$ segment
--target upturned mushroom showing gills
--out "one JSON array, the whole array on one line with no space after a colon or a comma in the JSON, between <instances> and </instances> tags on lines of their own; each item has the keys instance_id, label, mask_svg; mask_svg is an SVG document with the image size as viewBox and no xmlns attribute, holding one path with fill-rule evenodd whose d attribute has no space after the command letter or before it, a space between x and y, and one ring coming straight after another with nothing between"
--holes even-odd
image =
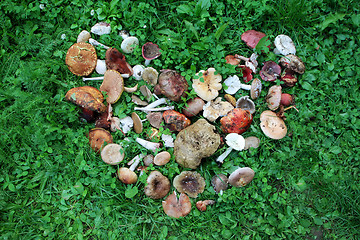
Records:
<instances>
[{"instance_id":1,"label":"upturned mushroom showing gills","mask_svg":"<svg viewBox=\"0 0 360 240\"><path fill-rule=\"evenodd\" d=\"M234 108L231 103L230 103L227 101L221 101L221 99L223 98L219 97L212 101L210 101L204 105L203 110L203 116L208 120L211 122L213 122L221 116L224 116L230 111Z\"/></svg>"},{"instance_id":2,"label":"upturned mushroom showing gills","mask_svg":"<svg viewBox=\"0 0 360 240\"><path fill-rule=\"evenodd\" d=\"M245 145L245 139L240 135L236 133L230 133L225 137L226 143L229 146L226 151L217 158L216 161L219 165L223 164L224 161L226 157L230 154L232 150L241 151L244 149Z\"/></svg>"},{"instance_id":3,"label":"upturned mushroom showing gills","mask_svg":"<svg viewBox=\"0 0 360 240\"><path fill-rule=\"evenodd\" d=\"M173 70L167 69L163 70L162 69L158 79L158 83L155 87L153 92L157 95L164 95L169 99L173 101L177 102L181 100L181 97L185 97L186 96L186 92L188 89L188 84L184 76Z\"/></svg>"},{"instance_id":4,"label":"upturned mushroom showing gills","mask_svg":"<svg viewBox=\"0 0 360 240\"><path fill-rule=\"evenodd\" d=\"M191 203L189 198L185 193L181 193L178 200L176 193L175 191L167 197L162 203L163 208L165 213L169 216L171 217L178 218L183 217L189 214L191 210Z\"/></svg>"},{"instance_id":5,"label":"upturned mushroom showing gills","mask_svg":"<svg viewBox=\"0 0 360 240\"><path fill-rule=\"evenodd\" d=\"M97 57L95 48L90 44L88 43L83 42L79 42L72 45L68 50L66 55L65 62L69 69L72 73L78 76L86 76L93 72L96 66L97 62Z\"/></svg>"},{"instance_id":6,"label":"upturned mushroom showing gills","mask_svg":"<svg viewBox=\"0 0 360 240\"><path fill-rule=\"evenodd\" d=\"M221 127L222 131L225 133L236 133L241 134L245 132L250 126L252 122L253 118L252 114L247 110L244 110L240 108L235 108L231 111L225 116L220 119Z\"/></svg>"},{"instance_id":7,"label":"upturned mushroom showing gills","mask_svg":"<svg viewBox=\"0 0 360 240\"><path fill-rule=\"evenodd\" d=\"M222 77L220 74L215 74L216 71L215 68L210 68L206 71L202 70L196 74L197 78L192 80L194 81L193 82L192 87L199 97L206 101L210 101L214 99L218 96L219 92L218 91L222 89L222 83L221 85Z\"/></svg>"},{"instance_id":8,"label":"upturned mushroom showing gills","mask_svg":"<svg viewBox=\"0 0 360 240\"><path fill-rule=\"evenodd\" d=\"M275 112L269 110L265 110L260 116L260 125L261 129L265 135L272 139L281 139L286 136L287 132L287 128L283 120L279 117L277 115Z\"/></svg>"},{"instance_id":9,"label":"upturned mushroom showing gills","mask_svg":"<svg viewBox=\"0 0 360 240\"><path fill-rule=\"evenodd\" d=\"M111 70L115 70L121 74L128 74L129 76L133 75L133 70L131 66L126 62L126 57L115 48L110 48L106 51L105 58L107 69Z\"/></svg>"},{"instance_id":10,"label":"upturned mushroom showing gills","mask_svg":"<svg viewBox=\"0 0 360 240\"><path fill-rule=\"evenodd\" d=\"M244 168L239 168L232 173L230 175L228 179L229 184L235 187L241 187L245 186L251 182L253 180L255 173L251 168L247 167L242 167Z\"/></svg>"},{"instance_id":11,"label":"upturned mushroom showing gills","mask_svg":"<svg viewBox=\"0 0 360 240\"><path fill-rule=\"evenodd\" d=\"M268 61L264 63L264 65L261 70L260 73L261 78L265 81L274 81L280 76L281 72L281 67L276 63L272 61Z\"/></svg>"},{"instance_id":12,"label":"upturned mushroom showing gills","mask_svg":"<svg viewBox=\"0 0 360 240\"><path fill-rule=\"evenodd\" d=\"M151 60L158 58L161 54L161 50L158 45L151 42L146 42L142 47L142 55L145 60L145 66L147 66L150 64Z\"/></svg>"},{"instance_id":13,"label":"upturned mushroom showing gills","mask_svg":"<svg viewBox=\"0 0 360 240\"><path fill-rule=\"evenodd\" d=\"M294 43L290 37L286 35L280 34L275 38L274 43L275 47L274 52L276 54L285 55L292 54L296 54L296 48Z\"/></svg>"},{"instance_id":14,"label":"upturned mushroom showing gills","mask_svg":"<svg viewBox=\"0 0 360 240\"><path fill-rule=\"evenodd\" d=\"M240 98L239 98L237 102L236 103L236 108L240 108L244 110L248 110L251 114L254 114L255 112L255 106L254 102L250 99L249 100L249 96L244 96Z\"/></svg>"},{"instance_id":15,"label":"upturned mushroom showing gills","mask_svg":"<svg viewBox=\"0 0 360 240\"><path fill-rule=\"evenodd\" d=\"M185 193L190 197L195 198L201 193L204 191L205 185L205 180L198 172L192 171L183 171L173 179L173 184L177 191Z\"/></svg>"},{"instance_id":16,"label":"upturned mushroom showing gills","mask_svg":"<svg viewBox=\"0 0 360 240\"><path fill-rule=\"evenodd\" d=\"M153 199L159 199L164 197L169 193L171 185L169 179L160 172L155 170L150 173L146 181L147 185L145 187L144 191L145 195Z\"/></svg>"},{"instance_id":17,"label":"upturned mushroom showing gills","mask_svg":"<svg viewBox=\"0 0 360 240\"><path fill-rule=\"evenodd\" d=\"M280 64L281 65L286 68L290 69L300 74L303 74L305 71L305 65L301 58L295 55L291 54L289 54L279 60Z\"/></svg>"}]
</instances>

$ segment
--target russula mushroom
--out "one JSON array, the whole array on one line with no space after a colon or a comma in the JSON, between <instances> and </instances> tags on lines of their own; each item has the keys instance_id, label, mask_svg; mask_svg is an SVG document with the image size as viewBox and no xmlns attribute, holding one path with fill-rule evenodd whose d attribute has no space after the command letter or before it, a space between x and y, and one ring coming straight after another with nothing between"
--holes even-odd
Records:
<instances>
[{"instance_id":1,"label":"russula mushroom","mask_svg":"<svg viewBox=\"0 0 360 240\"><path fill-rule=\"evenodd\" d=\"M157 143L148 141L141 138L136 138L136 142L138 143L145 148L151 151L155 152L161 147L161 143Z\"/></svg>"},{"instance_id":2,"label":"russula mushroom","mask_svg":"<svg viewBox=\"0 0 360 240\"><path fill-rule=\"evenodd\" d=\"M123 40L121 44L121 48L124 53L132 53L134 51L135 47L139 45L139 41L138 38L137 38L133 36L129 37L128 37Z\"/></svg>"},{"instance_id":3,"label":"russula mushroom","mask_svg":"<svg viewBox=\"0 0 360 240\"><path fill-rule=\"evenodd\" d=\"M228 179L226 175L222 174L216 174L218 175L214 175L211 180L211 183L216 193L220 194L221 195L228 187Z\"/></svg>"},{"instance_id":4,"label":"russula mushroom","mask_svg":"<svg viewBox=\"0 0 360 240\"><path fill-rule=\"evenodd\" d=\"M294 104L294 96L290 94L286 93L282 93L281 95L281 99L280 104L284 106L288 106Z\"/></svg>"},{"instance_id":5,"label":"russula mushroom","mask_svg":"<svg viewBox=\"0 0 360 240\"><path fill-rule=\"evenodd\" d=\"M286 136L287 132L287 128L283 120L284 119L279 118L275 112L269 110L263 111L260 116L260 125L261 129L265 135L272 139L281 139Z\"/></svg>"},{"instance_id":6,"label":"russula mushroom","mask_svg":"<svg viewBox=\"0 0 360 240\"><path fill-rule=\"evenodd\" d=\"M101 128L95 128L90 130L88 135L89 141L89 143L91 147L95 152L99 152L103 148L105 143L112 143L113 141L113 139L110 133L110 132L107 131Z\"/></svg>"},{"instance_id":7,"label":"russula mushroom","mask_svg":"<svg viewBox=\"0 0 360 240\"><path fill-rule=\"evenodd\" d=\"M268 107L272 110L276 110L280 105L281 100L282 88L280 85L275 85L269 88L267 96L265 97Z\"/></svg>"},{"instance_id":8,"label":"russula mushroom","mask_svg":"<svg viewBox=\"0 0 360 240\"><path fill-rule=\"evenodd\" d=\"M93 72L96 66L97 60L96 50L95 49L91 44L83 42L79 42L72 45L68 50L66 55L65 62L69 69L72 73L78 76L86 76Z\"/></svg>"},{"instance_id":9,"label":"russula mushroom","mask_svg":"<svg viewBox=\"0 0 360 240\"><path fill-rule=\"evenodd\" d=\"M235 54L235 57L239 59L240 60L246 61L245 62L245 66L249 68L250 68L253 73L256 73L256 71L258 64L257 59L258 55L255 53L254 53L249 57L251 58L247 58L243 56L241 56L237 54Z\"/></svg>"},{"instance_id":10,"label":"russula mushroom","mask_svg":"<svg viewBox=\"0 0 360 240\"><path fill-rule=\"evenodd\" d=\"M66 94L64 99L75 104L83 108L100 113L105 112L107 107L103 104L104 98L101 92L97 89L93 87L89 86L81 86L83 87L78 87L70 89Z\"/></svg>"},{"instance_id":11,"label":"russula mushroom","mask_svg":"<svg viewBox=\"0 0 360 240\"><path fill-rule=\"evenodd\" d=\"M159 129L161 125L163 122L163 113L159 112L151 112L147 114L146 118L152 127L153 126L155 128Z\"/></svg>"},{"instance_id":12,"label":"russula mushroom","mask_svg":"<svg viewBox=\"0 0 360 240\"><path fill-rule=\"evenodd\" d=\"M223 90L228 94L234 95L232 94L234 94L240 89L241 85L240 78L235 75L233 76L229 76L224 82L224 83L227 88Z\"/></svg>"},{"instance_id":13,"label":"russula mushroom","mask_svg":"<svg viewBox=\"0 0 360 240\"><path fill-rule=\"evenodd\" d=\"M170 161L171 156L169 152L165 151L162 151L155 155L153 163L158 166L162 166L166 164Z\"/></svg>"},{"instance_id":14,"label":"russula mushroom","mask_svg":"<svg viewBox=\"0 0 360 240\"><path fill-rule=\"evenodd\" d=\"M90 38L91 36L89 32L85 30L84 30L80 32L77 38L77 43L82 42L87 42Z\"/></svg>"},{"instance_id":15,"label":"russula mushroom","mask_svg":"<svg viewBox=\"0 0 360 240\"><path fill-rule=\"evenodd\" d=\"M241 151L244 149L245 145L245 139L240 135L236 133L230 133L225 137L226 143L229 146L226 151L219 156L216 160L216 164L217 162L219 165L223 164L224 161L226 157L230 154L232 150Z\"/></svg>"},{"instance_id":16,"label":"russula mushroom","mask_svg":"<svg viewBox=\"0 0 360 240\"><path fill-rule=\"evenodd\" d=\"M196 206L199 211L206 211L208 205L212 205L216 203L215 202L214 200L204 200L202 201L198 201L196 202Z\"/></svg>"},{"instance_id":17,"label":"russula mushroom","mask_svg":"<svg viewBox=\"0 0 360 240\"><path fill-rule=\"evenodd\" d=\"M203 106L203 116L208 120L212 122L213 122L218 118L221 116L224 116L230 111L234 108L231 103L230 103L226 101L221 101L222 97L218 97L214 100L209 102Z\"/></svg>"},{"instance_id":18,"label":"russula mushroom","mask_svg":"<svg viewBox=\"0 0 360 240\"><path fill-rule=\"evenodd\" d=\"M292 40L289 36L282 34L280 34L275 38L274 43L275 46L274 53L280 55L296 54L296 48L293 41Z\"/></svg>"},{"instance_id":19,"label":"russula mushroom","mask_svg":"<svg viewBox=\"0 0 360 240\"><path fill-rule=\"evenodd\" d=\"M158 58L161 54L161 50L158 45L151 42L146 42L142 47L142 55L145 60L145 66L147 66L150 64L151 60Z\"/></svg>"},{"instance_id":20,"label":"russula mushroom","mask_svg":"<svg viewBox=\"0 0 360 240\"><path fill-rule=\"evenodd\" d=\"M266 61L260 72L260 77L265 81L274 81L280 76L281 72L281 68L278 64L273 61Z\"/></svg>"},{"instance_id":21,"label":"russula mushroom","mask_svg":"<svg viewBox=\"0 0 360 240\"><path fill-rule=\"evenodd\" d=\"M182 99L180 98L186 96L186 92L188 89L188 84L184 76L173 70L167 69L163 70L162 69L158 79L158 83L155 87L153 92L157 95L164 95L169 99L173 101L178 102Z\"/></svg>"},{"instance_id":22,"label":"russula mushroom","mask_svg":"<svg viewBox=\"0 0 360 240\"><path fill-rule=\"evenodd\" d=\"M135 65L133 68L133 76L135 79L136 80L142 80L143 70L144 72L145 67L142 65Z\"/></svg>"},{"instance_id":23,"label":"russula mushroom","mask_svg":"<svg viewBox=\"0 0 360 240\"><path fill-rule=\"evenodd\" d=\"M285 69L285 70L281 76L281 80L284 84L283 85L287 87L292 87L296 84L298 80L296 74L295 76L295 72L290 69L286 68L288 69Z\"/></svg>"},{"instance_id":24,"label":"russula mushroom","mask_svg":"<svg viewBox=\"0 0 360 240\"><path fill-rule=\"evenodd\" d=\"M189 198L185 193L181 193L179 197L179 199L177 199L176 193L175 191L167 197L162 203L163 208L165 213L169 216L171 217L178 218L183 217L189 214L191 210L191 203Z\"/></svg>"},{"instance_id":25,"label":"russula mushroom","mask_svg":"<svg viewBox=\"0 0 360 240\"><path fill-rule=\"evenodd\" d=\"M109 104L113 104L117 102L121 96L124 90L124 81L120 73L114 70L107 70L104 75L104 79L100 87L100 90L103 91L107 92L107 96L106 100Z\"/></svg>"},{"instance_id":26,"label":"russula mushroom","mask_svg":"<svg viewBox=\"0 0 360 240\"><path fill-rule=\"evenodd\" d=\"M220 74L215 74L216 71L215 68L210 68L206 71L202 70L196 74L197 78L193 79L193 83L192 86L197 95L201 98L206 101L210 101L214 99L219 95L218 91L222 89L222 83L221 85L222 77Z\"/></svg>"},{"instance_id":27,"label":"russula mushroom","mask_svg":"<svg viewBox=\"0 0 360 240\"><path fill-rule=\"evenodd\" d=\"M133 121L134 131L139 134L143 131L143 126L142 121L138 115L134 112L131 115L131 117Z\"/></svg>"},{"instance_id":28,"label":"russula mushroom","mask_svg":"<svg viewBox=\"0 0 360 240\"><path fill-rule=\"evenodd\" d=\"M251 114L254 114L255 112L255 106L254 102L250 99L249 100L249 96L244 96L240 98L239 98L236 103L236 108L240 108L244 110L248 110Z\"/></svg>"},{"instance_id":29,"label":"russula mushroom","mask_svg":"<svg viewBox=\"0 0 360 240\"><path fill-rule=\"evenodd\" d=\"M193 169L197 168L200 164L202 159L210 156L214 154L220 144L220 135L214 132L216 128L204 119L200 119L188 127L182 130L178 133L176 138L174 142L174 151L175 159L177 163L184 167Z\"/></svg>"},{"instance_id":30,"label":"russula mushroom","mask_svg":"<svg viewBox=\"0 0 360 240\"><path fill-rule=\"evenodd\" d=\"M115 70L121 74L128 74L129 76L133 75L133 70L131 66L126 62L126 57L115 48L108 48L105 54L105 58L107 69Z\"/></svg>"},{"instance_id":31,"label":"russula mushroom","mask_svg":"<svg viewBox=\"0 0 360 240\"><path fill-rule=\"evenodd\" d=\"M243 80L245 83L250 82L253 78L252 71L249 67L241 65L238 67L240 67L243 75Z\"/></svg>"},{"instance_id":32,"label":"russula mushroom","mask_svg":"<svg viewBox=\"0 0 360 240\"><path fill-rule=\"evenodd\" d=\"M151 85L154 86L157 84L158 80L158 78L159 74L157 70L151 67L146 67L148 68L145 68L142 74L142 79Z\"/></svg>"},{"instance_id":33,"label":"russula mushroom","mask_svg":"<svg viewBox=\"0 0 360 240\"><path fill-rule=\"evenodd\" d=\"M254 177L255 173L251 168L247 167L242 167L244 168L239 168L232 173L230 175L228 179L229 184L235 187L241 187L245 186L251 182Z\"/></svg>"},{"instance_id":34,"label":"russula mushroom","mask_svg":"<svg viewBox=\"0 0 360 240\"><path fill-rule=\"evenodd\" d=\"M232 110L225 116L220 119L221 127L221 128L224 133L236 133L241 134L245 132L250 126L252 122L253 118L251 113L247 110L244 110L240 108L235 108Z\"/></svg>"},{"instance_id":35,"label":"russula mushroom","mask_svg":"<svg viewBox=\"0 0 360 240\"><path fill-rule=\"evenodd\" d=\"M110 34L111 30L111 25L109 23L103 22L98 22L100 23L96 23L92 28L91 26L91 33L93 33L97 35L99 35Z\"/></svg>"},{"instance_id":36,"label":"russula mushroom","mask_svg":"<svg viewBox=\"0 0 360 240\"><path fill-rule=\"evenodd\" d=\"M113 143L109 143L111 144L107 144L101 151L101 157L104 162L111 165L116 165L122 162L125 156L124 151L124 150L121 145Z\"/></svg>"},{"instance_id":37,"label":"russula mushroom","mask_svg":"<svg viewBox=\"0 0 360 240\"><path fill-rule=\"evenodd\" d=\"M190 117L196 116L198 113L202 111L205 104L205 103L200 97L196 97L186 102L187 107L186 105L182 110L182 112L185 116Z\"/></svg>"},{"instance_id":38,"label":"russula mushroom","mask_svg":"<svg viewBox=\"0 0 360 240\"><path fill-rule=\"evenodd\" d=\"M301 58L295 55L291 54L289 54L279 60L280 64L281 65L286 68L290 69L300 74L303 74L305 71L305 65Z\"/></svg>"},{"instance_id":39,"label":"russula mushroom","mask_svg":"<svg viewBox=\"0 0 360 240\"><path fill-rule=\"evenodd\" d=\"M163 117L165 125L165 128L167 128L171 131L173 132L176 131L180 131L185 128L189 126L191 123L190 119L188 119L185 115L178 112L174 110L167 110L163 112Z\"/></svg>"},{"instance_id":40,"label":"russula mushroom","mask_svg":"<svg viewBox=\"0 0 360 240\"><path fill-rule=\"evenodd\" d=\"M155 171L150 172L149 176L147 178L146 183L147 183L144 189L144 191L145 195L153 199L160 199L164 197L169 193L171 185L169 179L160 172L155 170Z\"/></svg>"},{"instance_id":41,"label":"russula mushroom","mask_svg":"<svg viewBox=\"0 0 360 240\"><path fill-rule=\"evenodd\" d=\"M243 40L246 44L246 45L252 49L254 49L258 43L262 38L266 36L266 34L255 30L249 30L245 32L241 35L241 40Z\"/></svg>"},{"instance_id":42,"label":"russula mushroom","mask_svg":"<svg viewBox=\"0 0 360 240\"><path fill-rule=\"evenodd\" d=\"M205 180L198 172L194 171L183 171L173 179L173 186L175 187L178 192L185 193L190 197L195 198L201 193L204 191L205 185Z\"/></svg>"},{"instance_id":43,"label":"russula mushroom","mask_svg":"<svg viewBox=\"0 0 360 240\"><path fill-rule=\"evenodd\" d=\"M247 150L251 148L258 148L260 144L260 139L254 136L250 136L250 137L245 138L245 145L244 150Z\"/></svg>"},{"instance_id":44,"label":"russula mushroom","mask_svg":"<svg viewBox=\"0 0 360 240\"><path fill-rule=\"evenodd\" d=\"M139 154L132 159L132 163L133 162L129 168L125 167L122 167L118 169L117 173L120 180L122 182L126 184L132 184L136 183L138 178L135 172L134 172L141 160L144 156L144 154Z\"/></svg>"}]
</instances>

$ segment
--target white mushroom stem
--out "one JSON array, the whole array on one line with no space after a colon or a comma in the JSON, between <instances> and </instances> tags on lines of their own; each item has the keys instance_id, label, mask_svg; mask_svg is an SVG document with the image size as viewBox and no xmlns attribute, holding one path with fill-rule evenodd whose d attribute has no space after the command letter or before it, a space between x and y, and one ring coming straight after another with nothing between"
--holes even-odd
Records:
<instances>
[{"instance_id":1,"label":"white mushroom stem","mask_svg":"<svg viewBox=\"0 0 360 240\"><path fill-rule=\"evenodd\" d=\"M94 39L91 38L88 40L90 44L94 46L98 46L102 47L106 49L109 49L109 47L101 43Z\"/></svg>"},{"instance_id":2,"label":"white mushroom stem","mask_svg":"<svg viewBox=\"0 0 360 240\"><path fill-rule=\"evenodd\" d=\"M174 108L174 106L165 106L167 107L153 108L145 108L135 107L134 110L138 110L146 112L150 112L161 111L173 110Z\"/></svg>"},{"instance_id":3,"label":"white mushroom stem","mask_svg":"<svg viewBox=\"0 0 360 240\"><path fill-rule=\"evenodd\" d=\"M83 77L83 81L85 82L86 81L96 81L103 80L104 78L104 76L100 76L98 77L93 77L89 78ZM129 78L129 74L119 74L124 78Z\"/></svg>"},{"instance_id":4,"label":"white mushroom stem","mask_svg":"<svg viewBox=\"0 0 360 240\"><path fill-rule=\"evenodd\" d=\"M149 111L153 110L154 109L156 108L155 107L159 106L159 105L167 103L167 99L165 98L161 98L157 100L143 108L137 107L134 108L134 110ZM157 111L162 111L160 110L155 110Z\"/></svg>"},{"instance_id":5,"label":"white mushroom stem","mask_svg":"<svg viewBox=\"0 0 360 240\"><path fill-rule=\"evenodd\" d=\"M235 54L235 58L237 58L244 61L250 61L250 58L247 58L243 56L241 56L237 54Z\"/></svg>"},{"instance_id":6,"label":"white mushroom stem","mask_svg":"<svg viewBox=\"0 0 360 240\"><path fill-rule=\"evenodd\" d=\"M136 156L126 164L128 165L132 165L128 168L132 171L136 170L135 169L143 158L145 157L145 154L141 154L143 153L139 154Z\"/></svg>"},{"instance_id":7,"label":"white mushroom stem","mask_svg":"<svg viewBox=\"0 0 360 240\"><path fill-rule=\"evenodd\" d=\"M240 83L240 89L247 90L251 90L251 85L244 84Z\"/></svg>"},{"instance_id":8,"label":"white mushroom stem","mask_svg":"<svg viewBox=\"0 0 360 240\"><path fill-rule=\"evenodd\" d=\"M144 65L147 66L149 65L152 60L147 60L146 58Z\"/></svg>"},{"instance_id":9,"label":"white mushroom stem","mask_svg":"<svg viewBox=\"0 0 360 240\"><path fill-rule=\"evenodd\" d=\"M215 162L219 164L223 164L224 161L229 154L230 154L233 149L232 147L228 147L228 149L223 153L214 161L217 161Z\"/></svg>"},{"instance_id":10,"label":"white mushroom stem","mask_svg":"<svg viewBox=\"0 0 360 240\"><path fill-rule=\"evenodd\" d=\"M145 148L154 152L161 147L161 144L160 143L156 143L145 140L140 138L136 138L136 142L138 143Z\"/></svg>"}]
</instances>

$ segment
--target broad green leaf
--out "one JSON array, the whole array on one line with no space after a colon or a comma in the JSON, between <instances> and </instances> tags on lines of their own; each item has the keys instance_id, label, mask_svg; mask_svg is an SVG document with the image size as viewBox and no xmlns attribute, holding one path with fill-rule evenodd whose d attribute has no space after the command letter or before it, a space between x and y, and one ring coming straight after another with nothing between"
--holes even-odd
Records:
<instances>
[{"instance_id":1,"label":"broad green leaf","mask_svg":"<svg viewBox=\"0 0 360 240\"><path fill-rule=\"evenodd\" d=\"M318 27L319 27L321 31L322 31L332 23L334 23L338 21L338 20L342 20L346 15L347 14L339 13L335 13L337 14L332 14L328 15L328 17L321 23L320 23Z\"/></svg>"},{"instance_id":2,"label":"broad green leaf","mask_svg":"<svg viewBox=\"0 0 360 240\"><path fill-rule=\"evenodd\" d=\"M353 14L351 17L351 19L354 25L358 27L360 26L360 14Z\"/></svg>"},{"instance_id":3,"label":"broad green leaf","mask_svg":"<svg viewBox=\"0 0 360 240\"><path fill-rule=\"evenodd\" d=\"M133 198L138 192L138 188L135 186L133 187L129 185L125 191L125 197L129 198Z\"/></svg>"},{"instance_id":4,"label":"broad green leaf","mask_svg":"<svg viewBox=\"0 0 360 240\"><path fill-rule=\"evenodd\" d=\"M193 33L198 41L199 41L199 36L197 31L192 23L186 20L184 20L185 24L188 29L189 30Z\"/></svg>"},{"instance_id":5,"label":"broad green leaf","mask_svg":"<svg viewBox=\"0 0 360 240\"><path fill-rule=\"evenodd\" d=\"M198 5L200 5L201 9L205 10L203 9L208 9L211 5L211 4L210 0L199 0L197 4Z\"/></svg>"},{"instance_id":6,"label":"broad green leaf","mask_svg":"<svg viewBox=\"0 0 360 240\"><path fill-rule=\"evenodd\" d=\"M193 12L193 8L188 5L183 4L185 5L181 5L176 8L176 9L178 13L182 13L189 14Z\"/></svg>"}]
</instances>

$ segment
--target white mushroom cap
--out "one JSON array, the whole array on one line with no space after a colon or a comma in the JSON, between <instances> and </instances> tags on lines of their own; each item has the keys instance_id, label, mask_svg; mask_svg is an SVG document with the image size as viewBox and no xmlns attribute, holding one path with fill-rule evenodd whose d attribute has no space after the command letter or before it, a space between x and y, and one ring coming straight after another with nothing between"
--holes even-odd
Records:
<instances>
[{"instance_id":1,"label":"white mushroom cap","mask_svg":"<svg viewBox=\"0 0 360 240\"><path fill-rule=\"evenodd\" d=\"M135 47L138 45L139 45L139 41L138 38L131 36L133 37L128 37L123 40L121 44L121 48L124 53L131 53L133 52Z\"/></svg>"},{"instance_id":2,"label":"white mushroom cap","mask_svg":"<svg viewBox=\"0 0 360 240\"><path fill-rule=\"evenodd\" d=\"M287 128L284 122L281 118L277 116L275 112L269 110L265 110L260 116L260 125L261 129L265 135L272 139L281 139L286 136L287 132Z\"/></svg>"},{"instance_id":3,"label":"white mushroom cap","mask_svg":"<svg viewBox=\"0 0 360 240\"><path fill-rule=\"evenodd\" d=\"M146 67L143 72L142 77L146 82L153 86L155 86L157 83L159 74L157 70L151 67Z\"/></svg>"},{"instance_id":4,"label":"white mushroom cap","mask_svg":"<svg viewBox=\"0 0 360 240\"><path fill-rule=\"evenodd\" d=\"M82 42L86 42L91 38L91 34L86 30L82 30L84 31L81 31L77 38L77 43Z\"/></svg>"},{"instance_id":5,"label":"white mushroom cap","mask_svg":"<svg viewBox=\"0 0 360 240\"><path fill-rule=\"evenodd\" d=\"M228 88L224 90L225 92L232 95L236 93L240 88L240 84L241 84L240 80L238 76L234 75L227 78L224 82L224 83L227 87Z\"/></svg>"},{"instance_id":6,"label":"white mushroom cap","mask_svg":"<svg viewBox=\"0 0 360 240\"><path fill-rule=\"evenodd\" d=\"M102 60L98 59L97 62L95 70L98 74L103 75L104 75L107 69L106 66L105 60Z\"/></svg>"},{"instance_id":7,"label":"white mushroom cap","mask_svg":"<svg viewBox=\"0 0 360 240\"><path fill-rule=\"evenodd\" d=\"M111 27L109 23L103 22L98 22L100 23L96 23L91 29L91 33L98 34L96 35L110 34L111 30Z\"/></svg>"},{"instance_id":8,"label":"white mushroom cap","mask_svg":"<svg viewBox=\"0 0 360 240\"><path fill-rule=\"evenodd\" d=\"M123 131L125 133L129 132L133 126L134 124L134 123L131 117L129 116L127 116L121 119L120 120L120 127Z\"/></svg>"},{"instance_id":9,"label":"white mushroom cap","mask_svg":"<svg viewBox=\"0 0 360 240\"><path fill-rule=\"evenodd\" d=\"M162 134L161 137L162 141L164 142L164 146L167 147L174 147L174 138L170 135L166 134Z\"/></svg>"},{"instance_id":10,"label":"white mushroom cap","mask_svg":"<svg viewBox=\"0 0 360 240\"><path fill-rule=\"evenodd\" d=\"M274 41L274 44L276 48L274 49L274 53L279 55L279 54L283 55L294 54L296 53L296 49L294 44L292 40L289 36L281 34L276 37Z\"/></svg>"},{"instance_id":11,"label":"white mushroom cap","mask_svg":"<svg viewBox=\"0 0 360 240\"><path fill-rule=\"evenodd\" d=\"M218 91L222 89L222 83L221 85L222 77L219 73L215 75L216 70L214 68L210 68L206 71L202 70L195 75L200 77L197 79L193 79L193 82L192 87L199 97L206 101L210 101L214 99L219 95ZM202 76L198 76L201 75L202 73Z\"/></svg>"},{"instance_id":12,"label":"white mushroom cap","mask_svg":"<svg viewBox=\"0 0 360 240\"><path fill-rule=\"evenodd\" d=\"M142 80L142 76L145 68L143 65L135 65L133 68L133 77L137 80Z\"/></svg>"},{"instance_id":13,"label":"white mushroom cap","mask_svg":"<svg viewBox=\"0 0 360 240\"><path fill-rule=\"evenodd\" d=\"M227 145L232 148L238 151L240 151L244 149L245 145L245 141L244 137L239 134L235 133L229 133L225 138Z\"/></svg>"}]
</instances>

